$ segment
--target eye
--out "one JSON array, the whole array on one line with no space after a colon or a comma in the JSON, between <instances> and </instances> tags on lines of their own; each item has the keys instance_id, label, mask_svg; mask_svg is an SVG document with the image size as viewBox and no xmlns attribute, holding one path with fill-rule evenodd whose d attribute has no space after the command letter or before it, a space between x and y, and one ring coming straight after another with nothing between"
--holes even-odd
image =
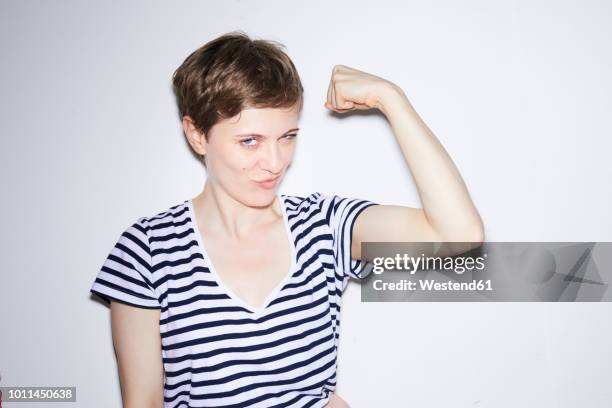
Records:
<instances>
[{"instance_id":1,"label":"eye","mask_svg":"<svg viewBox=\"0 0 612 408\"><path fill-rule=\"evenodd\" d=\"M240 140L240 143L246 147L252 147L256 146L257 142L255 138L251 137L249 138L247 138Z\"/></svg>"},{"instance_id":2,"label":"eye","mask_svg":"<svg viewBox=\"0 0 612 408\"><path fill-rule=\"evenodd\" d=\"M296 135L298 134L290 134L286 135L283 137L289 140L293 139L298 136Z\"/></svg>"}]
</instances>

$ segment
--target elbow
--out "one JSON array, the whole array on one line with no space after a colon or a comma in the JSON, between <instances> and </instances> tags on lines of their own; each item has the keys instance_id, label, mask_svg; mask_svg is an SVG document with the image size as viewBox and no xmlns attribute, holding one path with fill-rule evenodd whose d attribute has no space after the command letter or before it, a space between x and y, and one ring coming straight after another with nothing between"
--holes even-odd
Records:
<instances>
[{"instance_id":1,"label":"elbow","mask_svg":"<svg viewBox=\"0 0 612 408\"><path fill-rule=\"evenodd\" d=\"M440 241L445 243L445 248L441 249L437 252L439 256L453 256L462 254L480 247L484 241L484 229L481 224L467 228L457 229L455 233L449 234L443 239Z\"/></svg>"},{"instance_id":2,"label":"elbow","mask_svg":"<svg viewBox=\"0 0 612 408\"><path fill-rule=\"evenodd\" d=\"M157 400L153 401L149 399L149 400L137 400L128 401L123 403L123 408L163 408L163 401L161 402Z\"/></svg>"},{"instance_id":3,"label":"elbow","mask_svg":"<svg viewBox=\"0 0 612 408\"><path fill-rule=\"evenodd\" d=\"M439 241L444 242L453 242L474 243L479 245L483 243L485 238L483 222L472 222L472 223L459 226L456 225L452 230L445 233L439 233Z\"/></svg>"},{"instance_id":4,"label":"elbow","mask_svg":"<svg viewBox=\"0 0 612 408\"><path fill-rule=\"evenodd\" d=\"M133 392L127 395L123 399L123 408L164 408L164 400L163 391L151 392L144 392Z\"/></svg>"},{"instance_id":5,"label":"elbow","mask_svg":"<svg viewBox=\"0 0 612 408\"><path fill-rule=\"evenodd\" d=\"M479 229L473 234L468 242L475 243L473 244L478 244L478 246L481 246L484 241L484 231L483 229Z\"/></svg>"},{"instance_id":6,"label":"elbow","mask_svg":"<svg viewBox=\"0 0 612 408\"><path fill-rule=\"evenodd\" d=\"M469 229L469 233L466 236L467 239L466 242L481 244L484 242L485 237L484 226L481 220L480 220Z\"/></svg>"},{"instance_id":7,"label":"elbow","mask_svg":"<svg viewBox=\"0 0 612 408\"><path fill-rule=\"evenodd\" d=\"M485 233L484 224L480 216L476 210L471 216L465 219L458 225L456 225L458 231L463 231L459 235L463 237L463 242L467 242L472 243L479 244L478 246L484 242L485 237Z\"/></svg>"}]
</instances>

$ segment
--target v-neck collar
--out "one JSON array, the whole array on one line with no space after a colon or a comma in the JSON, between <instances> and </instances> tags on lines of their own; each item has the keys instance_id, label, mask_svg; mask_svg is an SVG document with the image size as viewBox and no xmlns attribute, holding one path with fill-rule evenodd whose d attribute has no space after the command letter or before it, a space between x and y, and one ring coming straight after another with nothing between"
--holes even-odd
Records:
<instances>
[{"instance_id":1,"label":"v-neck collar","mask_svg":"<svg viewBox=\"0 0 612 408\"><path fill-rule=\"evenodd\" d=\"M285 285L292 277L297 263L296 257L297 255L294 238L290 227L283 193L275 195L279 202L285 227L287 237L290 241L291 253L291 264L289 270L285 276L267 296L262 306L258 308L251 305L235 294L230 287L225 284L217 273L211 258L206 250L196 217L192 199L186 200L187 207L188 207L191 226L195 234L199 248L216 283L232 300L254 315L260 315L266 312L271 303L277 296Z\"/></svg>"}]
</instances>

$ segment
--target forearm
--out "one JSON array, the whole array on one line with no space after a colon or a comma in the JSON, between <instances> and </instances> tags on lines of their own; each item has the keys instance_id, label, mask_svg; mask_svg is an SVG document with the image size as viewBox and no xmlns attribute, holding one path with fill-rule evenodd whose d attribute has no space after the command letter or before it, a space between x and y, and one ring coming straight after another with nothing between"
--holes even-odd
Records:
<instances>
[{"instance_id":1,"label":"forearm","mask_svg":"<svg viewBox=\"0 0 612 408\"><path fill-rule=\"evenodd\" d=\"M472 201L466 186L454 163L440 142L416 112L401 89L391 84L381 94L379 101L379 108L385 115L389 121L400 148L415 181L424 211L430 223L443 241L478 241L483 239L483 224L480 216Z\"/></svg>"},{"instance_id":2,"label":"forearm","mask_svg":"<svg viewBox=\"0 0 612 408\"><path fill-rule=\"evenodd\" d=\"M141 396L139 397L134 397L127 399L123 398L123 408L163 408L164 404L163 398L160 400L159 398L146 396Z\"/></svg>"}]
</instances>

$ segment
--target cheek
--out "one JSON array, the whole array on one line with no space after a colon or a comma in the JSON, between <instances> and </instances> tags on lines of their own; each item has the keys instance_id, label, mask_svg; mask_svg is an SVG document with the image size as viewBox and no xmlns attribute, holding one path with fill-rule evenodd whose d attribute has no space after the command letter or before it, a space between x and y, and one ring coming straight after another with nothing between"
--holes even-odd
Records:
<instances>
[{"instance_id":1,"label":"cheek","mask_svg":"<svg viewBox=\"0 0 612 408\"><path fill-rule=\"evenodd\" d=\"M295 149L295 145L293 143L291 146L287 147L286 151L285 149L284 160L287 164L291 162L293 159Z\"/></svg>"},{"instance_id":2,"label":"cheek","mask_svg":"<svg viewBox=\"0 0 612 408\"><path fill-rule=\"evenodd\" d=\"M250 166L247 158L241 157L234 152L230 151L224 151L223 154L213 156L212 152L210 155L209 171L213 172L216 178L230 179L234 179L237 177L243 177L248 174Z\"/></svg>"},{"instance_id":3,"label":"cheek","mask_svg":"<svg viewBox=\"0 0 612 408\"><path fill-rule=\"evenodd\" d=\"M249 171L249 170L253 165L253 158L247 154L245 154L238 149L228 147L223 151L222 162L223 160L223 165L230 173L237 174L242 174Z\"/></svg>"}]
</instances>

